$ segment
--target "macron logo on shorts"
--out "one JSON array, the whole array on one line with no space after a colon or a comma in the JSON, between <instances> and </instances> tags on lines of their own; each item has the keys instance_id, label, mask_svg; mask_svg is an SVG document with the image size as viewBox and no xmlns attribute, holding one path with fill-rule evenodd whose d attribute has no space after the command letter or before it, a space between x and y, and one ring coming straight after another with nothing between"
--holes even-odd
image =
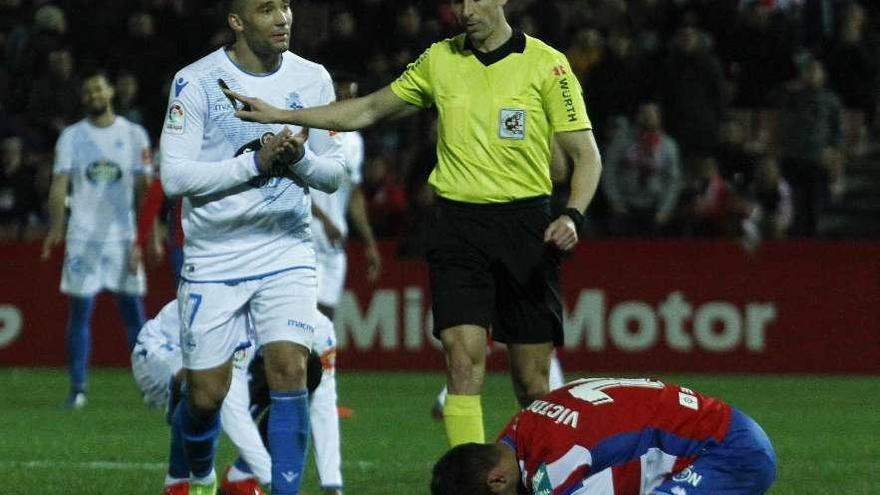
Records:
<instances>
[{"instance_id":1,"label":"macron logo on shorts","mask_svg":"<svg viewBox=\"0 0 880 495\"><path fill-rule=\"evenodd\" d=\"M291 327L300 329L305 330L311 333L314 333L314 327L306 323L291 319L289 319L287 325Z\"/></svg>"}]
</instances>

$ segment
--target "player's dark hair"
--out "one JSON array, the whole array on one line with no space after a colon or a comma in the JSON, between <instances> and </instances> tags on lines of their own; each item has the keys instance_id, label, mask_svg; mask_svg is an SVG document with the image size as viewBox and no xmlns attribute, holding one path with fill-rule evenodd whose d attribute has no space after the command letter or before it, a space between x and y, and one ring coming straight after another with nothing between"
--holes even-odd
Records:
<instances>
[{"instance_id":1,"label":"player's dark hair","mask_svg":"<svg viewBox=\"0 0 880 495\"><path fill-rule=\"evenodd\" d=\"M103 78L106 83L112 87L113 84L108 72L102 68L91 68L83 72L81 79L81 87L87 81L94 78L98 77Z\"/></svg>"},{"instance_id":2,"label":"player's dark hair","mask_svg":"<svg viewBox=\"0 0 880 495\"><path fill-rule=\"evenodd\" d=\"M243 8L244 0L225 0L222 5L222 13L224 17L231 13L240 13Z\"/></svg>"},{"instance_id":3,"label":"player's dark hair","mask_svg":"<svg viewBox=\"0 0 880 495\"><path fill-rule=\"evenodd\" d=\"M431 495L491 495L487 480L488 472L499 463L501 454L495 444L489 444L468 443L454 447L441 457L434 466L431 483Z\"/></svg>"}]
</instances>

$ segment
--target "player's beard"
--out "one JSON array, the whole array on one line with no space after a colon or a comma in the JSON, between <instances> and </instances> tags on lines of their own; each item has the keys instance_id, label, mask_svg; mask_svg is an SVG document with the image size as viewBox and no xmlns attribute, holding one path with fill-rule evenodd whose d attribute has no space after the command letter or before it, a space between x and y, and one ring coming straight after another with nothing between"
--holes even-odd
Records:
<instances>
[{"instance_id":1,"label":"player's beard","mask_svg":"<svg viewBox=\"0 0 880 495\"><path fill-rule=\"evenodd\" d=\"M288 33L287 42L283 43L278 43L271 40L271 36L270 39L253 37L254 38L247 39L247 43L254 54L261 59L269 58L273 56L276 56L288 50L291 37Z\"/></svg>"},{"instance_id":2,"label":"player's beard","mask_svg":"<svg viewBox=\"0 0 880 495\"><path fill-rule=\"evenodd\" d=\"M108 110L110 106L109 103L101 105L91 105L85 110L89 117L95 118L105 114Z\"/></svg>"}]
</instances>

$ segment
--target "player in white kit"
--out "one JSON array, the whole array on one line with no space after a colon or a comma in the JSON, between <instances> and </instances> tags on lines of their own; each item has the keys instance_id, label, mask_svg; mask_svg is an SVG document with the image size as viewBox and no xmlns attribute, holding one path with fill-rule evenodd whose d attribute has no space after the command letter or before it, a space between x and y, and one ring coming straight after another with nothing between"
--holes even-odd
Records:
<instances>
[{"instance_id":1,"label":"player in white kit","mask_svg":"<svg viewBox=\"0 0 880 495\"><path fill-rule=\"evenodd\" d=\"M141 196L152 173L152 164L149 138L143 128L114 113L112 102L114 91L103 73L95 73L84 78L81 91L82 102L87 114L86 118L64 129L58 140L49 202L50 229L43 244L42 257L46 261L58 244L66 240L65 258L60 291L69 296L69 315L66 334L71 390L64 405L73 408L83 407L86 403L87 369L91 343L90 323L96 295L105 289L114 293L125 327L130 350L145 319L142 300L145 289L145 277L135 240L136 196ZM65 238L65 203L67 199L70 211Z\"/></svg>"},{"instance_id":2,"label":"player in white kit","mask_svg":"<svg viewBox=\"0 0 880 495\"><path fill-rule=\"evenodd\" d=\"M241 460L246 466L246 475L234 480L224 480L224 491L251 495L260 488L255 480L268 485L271 479L271 460L250 413L250 396L248 388L248 367L256 351L251 342L254 330L248 314L244 312L237 315L231 324L240 329L240 349L234 353L230 388L221 408L220 421L223 429L241 455ZM157 315L143 326L131 355L132 371L146 404L152 407L167 407L170 390L177 389L183 379L183 364L180 343L180 323L177 300L166 304ZM165 482L165 495L185 495L188 491L190 470L182 450L182 439L180 429L173 429L172 436L169 469ZM240 472L239 463L231 469Z\"/></svg>"},{"instance_id":3,"label":"player in white kit","mask_svg":"<svg viewBox=\"0 0 880 495\"><path fill-rule=\"evenodd\" d=\"M378 278L381 268L381 260L372 230L368 222L364 198L359 186L362 180L362 166L364 158L364 143L361 134L357 132L338 133L345 158L346 175L338 190L331 194L312 192L312 229L317 261L318 293L318 308L320 312L315 332L326 336L326 347L332 350L332 361L326 358L324 379L312 398L311 409L312 432L316 461L322 490L327 495L341 495L342 485L339 425L335 372L336 335L332 320L343 291L347 268L345 245L349 230L346 218L347 213L351 216L354 226L365 245L365 254L367 262L366 273L368 279L374 281ZM340 101L357 96L357 84L352 77L345 74L336 74L335 80L337 97Z\"/></svg>"},{"instance_id":4,"label":"player in white kit","mask_svg":"<svg viewBox=\"0 0 880 495\"><path fill-rule=\"evenodd\" d=\"M182 426L191 471L190 494L214 494L217 485L213 464L220 406L227 392L233 354L238 342L233 319L248 306L255 324L257 344L263 347L267 381L272 394L267 438L272 462L272 495L289 495L299 492L309 428L305 370L317 314L315 263L310 231L310 188L333 192L344 174L343 159L338 140L327 131L292 129L279 125L247 124L235 118L233 105L221 91L221 85L274 102L288 109L323 105L335 100L331 78L323 67L288 52L292 14L288 0L231 0L225 3L228 24L235 34L235 42L212 53L179 71L174 78L161 143L163 188L168 196L183 196L184 262L178 294L182 329L183 364L186 369L187 397L175 411L174 421Z\"/></svg>"}]
</instances>

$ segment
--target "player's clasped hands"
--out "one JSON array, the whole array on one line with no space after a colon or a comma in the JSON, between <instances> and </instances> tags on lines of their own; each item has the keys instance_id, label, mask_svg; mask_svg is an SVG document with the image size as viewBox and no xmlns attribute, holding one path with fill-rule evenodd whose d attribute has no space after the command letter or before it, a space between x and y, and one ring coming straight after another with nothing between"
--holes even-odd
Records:
<instances>
[{"instance_id":1,"label":"player's clasped hands","mask_svg":"<svg viewBox=\"0 0 880 495\"><path fill-rule=\"evenodd\" d=\"M568 251L573 250L578 241L578 236L576 227L571 219L564 215L558 218L548 226L545 232L544 239L545 243L549 243L561 250Z\"/></svg>"},{"instance_id":2,"label":"player's clasped hands","mask_svg":"<svg viewBox=\"0 0 880 495\"><path fill-rule=\"evenodd\" d=\"M262 173L273 175L276 171L273 169L280 166L283 170L300 160L305 155L305 142L308 137L308 129L304 128L299 133L295 134L286 126L282 131L266 140L259 151L259 157L260 169Z\"/></svg>"},{"instance_id":3,"label":"player's clasped hands","mask_svg":"<svg viewBox=\"0 0 880 495\"><path fill-rule=\"evenodd\" d=\"M221 89L227 97L235 100L241 103L242 107L236 107L235 116L240 119L245 121L262 123L266 124L280 121L274 114L278 109L258 98L244 96L227 89Z\"/></svg>"}]
</instances>

